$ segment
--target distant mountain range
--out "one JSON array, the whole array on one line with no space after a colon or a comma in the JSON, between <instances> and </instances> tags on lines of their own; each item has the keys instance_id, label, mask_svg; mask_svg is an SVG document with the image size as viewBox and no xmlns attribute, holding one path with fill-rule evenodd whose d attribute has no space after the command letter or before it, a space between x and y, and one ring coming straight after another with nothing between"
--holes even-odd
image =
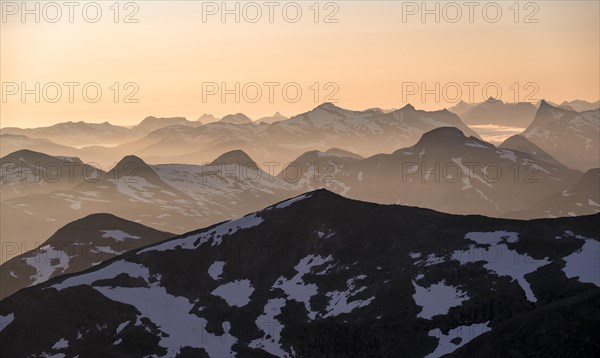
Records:
<instances>
[{"instance_id":1,"label":"distant mountain range","mask_svg":"<svg viewBox=\"0 0 600 358\"><path fill-rule=\"evenodd\" d=\"M122 219L110 214L94 214L68 224L61 228L37 248L14 257L0 266L0 300L23 288L44 282L56 276L83 271L111 258L126 252L164 240L175 235L170 233L158 231L133 222Z\"/></svg>"},{"instance_id":2,"label":"distant mountain range","mask_svg":"<svg viewBox=\"0 0 600 358\"><path fill-rule=\"evenodd\" d=\"M103 170L108 170L122 157L133 154L142 158L149 163L173 163L204 164L223 153L238 149L246 152L262 166L264 162L276 162L283 165L307 151L316 150L323 151L335 147L367 157L381 153L389 153L415 144L424 133L439 127L456 127L469 136L474 136L497 145L514 135L521 134L527 128L533 125L539 109L528 103L506 103L492 98L482 103L474 104L459 103L448 111L420 111L409 105L399 109L386 111L376 108L359 111L346 110L327 102L308 112L287 118L278 113L272 116L253 121L242 113L232 114L219 119L211 115L204 115L196 121L189 121L182 117L164 118L148 117L139 124L130 128L114 126L108 124L64 123L49 127L30 129L2 128L0 139L0 151L6 154L22 149L28 149L54 155L77 157L84 161L97 163ZM578 160L572 167L585 171L599 165ZM572 106L579 108L594 107L593 103L573 101ZM592 120L591 136L598 131L598 123ZM597 113L588 111L583 116L587 118ZM545 146L539 145L548 152L555 154ZM566 126L577 126L576 122Z\"/></svg>"},{"instance_id":3,"label":"distant mountain range","mask_svg":"<svg viewBox=\"0 0 600 358\"><path fill-rule=\"evenodd\" d=\"M390 154L380 154L366 158L342 149L306 152L285 167L274 165L262 170L249 155L240 150L230 151L203 165L169 164L151 165L136 156L126 156L109 171L88 172L77 158L56 158L30 151L19 151L2 158L0 217L2 221L1 232L3 240L23 243L31 250L65 224L89 214L108 212L159 230L177 233L188 231L199 225L208 225L231 219L294 195L320 188L325 188L353 198L387 204L401 204L429 208L449 213L480 214L497 217L533 218L592 214L600 211L599 187L591 185L585 190L576 190L579 181L588 182L583 173L565 166L523 136L512 138L498 148L473 136L468 137L454 127L441 127L425 133L414 146L398 150ZM43 168L49 162L58 164L63 173L60 181L45 180L49 174ZM552 210L541 205L546 199L552 201ZM561 194L571 191L579 193L571 196ZM77 174L72 177L65 175L70 170Z\"/></svg>"},{"instance_id":4,"label":"distant mountain range","mask_svg":"<svg viewBox=\"0 0 600 358\"><path fill-rule=\"evenodd\" d=\"M598 269L600 247L597 225L600 215L527 221L444 214L426 209L352 201L321 189L276 204L238 219L212 226L117 256L79 273L56 277L2 299L0 306L0 339L6 356L211 356L354 356L358 357L403 356L510 356L516 352L523 356L593 356L599 348L596 338L599 327L596 310L600 301L600 279Z\"/></svg>"},{"instance_id":5,"label":"distant mountain range","mask_svg":"<svg viewBox=\"0 0 600 358\"><path fill-rule=\"evenodd\" d=\"M457 128L447 127L433 130L425 134L416 145L387 154L380 154L362 160L348 155L336 155L312 151L299 157L279 175L280 179L294 184L307 191L319 188L325 188L350 197L378 203L399 204L430 208L448 213L469 214L477 213L497 217L513 216L512 212L527 210L549 196L567 189L582 177L582 173L568 168L541 151L536 154L506 148L499 148L473 137L467 137ZM585 206L589 213L598 212L600 208ZM544 217L541 212L535 214L529 213L530 217ZM598 189L590 198L595 200Z\"/></svg>"},{"instance_id":6,"label":"distant mountain range","mask_svg":"<svg viewBox=\"0 0 600 358\"><path fill-rule=\"evenodd\" d=\"M491 98L482 103L469 105L461 101L455 106L448 110L460 116L467 125L490 125L525 128L531 123L537 109L533 104L524 102L516 103L506 103L497 99Z\"/></svg>"},{"instance_id":7,"label":"distant mountain range","mask_svg":"<svg viewBox=\"0 0 600 358\"><path fill-rule=\"evenodd\" d=\"M170 118L160 118L148 117L138 125L131 128L113 126L107 123L89 126L85 123L63 123L50 127L31 129L3 128L1 142L3 154L22 149L36 150L52 155L78 156L84 161L98 163L106 170L124 156L134 154L151 163L179 163L204 164L226 151L242 149L260 163L276 161L282 165L308 150L326 150L332 147L337 147L366 156L392 151L416 143L422 134L432 129L443 126L455 126L470 135L478 136L462 122L459 117L445 110L429 112L417 110L410 105L387 113L378 109L359 111L347 110L326 102L308 112L287 119L280 114L254 121L241 113L226 116L218 120L211 116L204 117L211 123L192 122L180 117ZM119 144L110 148L91 145L109 142ZM65 148L47 140L58 142L83 149ZM94 139L92 133L99 133Z\"/></svg>"}]
</instances>

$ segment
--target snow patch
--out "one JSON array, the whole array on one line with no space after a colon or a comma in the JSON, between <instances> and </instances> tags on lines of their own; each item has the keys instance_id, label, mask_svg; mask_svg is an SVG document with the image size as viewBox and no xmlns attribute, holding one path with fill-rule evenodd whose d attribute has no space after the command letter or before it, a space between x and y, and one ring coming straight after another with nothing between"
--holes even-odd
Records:
<instances>
[{"instance_id":1,"label":"snow patch","mask_svg":"<svg viewBox=\"0 0 600 358\"><path fill-rule=\"evenodd\" d=\"M6 327L12 323L15 317L13 313L9 313L8 315L4 316L5 315L0 315L0 332L2 332Z\"/></svg>"},{"instance_id":2,"label":"snow patch","mask_svg":"<svg viewBox=\"0 0 600 358\"><path fill-rule=\"evenodd\" d=\"M182 347L202 348L212 357L226 357L235 356L232 347L238 340L226 332L221 337L206 331L207 321L191 312L194 306L187 298L168 294L164 287L152 286L147 288L99 287L95 289L111 300L134 306L142 315L154 323L163 334L157 335L160 339L159 345L167 349L166 356L174 357L178 355Z\"/></svg>"},{"instance_id":3,"label":"snow patch","mask_svg":"<svg viewBox=\"0 0 600 358\"><path fill-rule=\"evenodd\" d=\"M237 280L220 286L211 292L212 295L218 296L222 298L226 301L229 306L243 307L250 302L250 295L255 291L251 284L250 280L245 279L243 280Z\"/></svg>"},{"instance_id":4,"label":"snow patch","mask_svg":"<svg viewBox=\"0 0 600 358\"><path fill-rule=\"evenodd\" d=\"M469 299L468 295L464 292L459 290L455 287L446 285L444 281L432 285L428 288L422 287L417 284L413 281L413 285L416 291L413 297L417 305L422 306L422 311L416 316L421 318L430 319L435 315L446 314L451 307L460 306L462 302Z\"/></svg>"},{"instance_id":5,"label":"snow patch","mask_svg":"<svg viewBox=\"0 0 600 358\"><path fill-rule=\"evenodd\" d=\"M30 286L32 286L46 281L50 279L54 272L60 269L60 272L64 272L64 270L68 268L70 259L66 252L60 250L56 250L53 246L47 245L40 248L36 251L35 255L25 258L26 264L32 267L36 270L36 274L29 277L33 281Z\"/></svg>"},{"instance_id":6,"label":"snow patch","mask_svg":"<svg viewBox=\"0 0 600 358\"><path fill-rule=\"evenodd\" d=\"M306 309L309 313L309 318L314 319L316 316L316 312L311 311L310 302L311 297L317 294L318 290L317 285L311 283L307 284L301 279L304 275L310 272L313 267L322 265L333 260L331 255L325 258L321 256L309 255L305 257L294 267L297 272L297 274L289 280L282 276L280 276L272 287L272 289L279 288L283 290L289 298L298 302L304 303Z\"/></svg>"},{"instance_id":7,"label":"snow patch","mask_svg":"<svg viewBox=\"0 0 600 358\"><path fill-rule=\"evenodd\" d=\"M360 308L369 305L376 297L371 297L365 300L355 300L348 303L348 299L365 290L366 286L356 289L355 281L362 280L367 277L364 275L360 275L346 281L348 290L343 292L335 291L326 293L326 296L331 298L326 309L327 313L323 317L325 318L340 315L338 314L348 313L357 308Z\"/></svg>"},{"instance_id":8,"label":"snow patch","mask_svg":"<svg viewBox=\"0 0 600 358\"><path fill-rule=\"evenodd\" d=\"M209 276L215 280L218 280L223 272L223 269L226 263L227 262L221 261L216 261L208 268L208 272Z\"/></svg>"},{"instance_id":9,"label":"snow patch","mask_svg":"<svg viewBox=\"0 0 600 358\"><path fill-rule=\"evenodd\" d=\"M263 338L256 339L249 343L249 347L252 348L261 349L277 357L289 357L289 354L282 349L280 342L280 334L284 327L275 317L281 314L281 309L286 305L286 300L282 298L275 298L268 301L264 308L264 313L256 318L256 325L264 334Z\"/></svg>"},{"instance_id":10,"label":"snow patch","mask_svg":"<svg viewBox=\"0 0 600 358\"><path fill-rule=\"evenodd\" d=\"M434 351L425 357L428 358L440 357L453 352L481 334L491 330L489 327L489 321L485 323L475 324L467 326L462 326L449 330L447 335L443 334L439 328L434 329L429 331L428 335L434 337L438 338L438 345ZM450 341L457 338L461 338L460 342L456 343L456 344Z\"/></svg>"},{"instance_id":11,"label":"snow patch","mask_svg":"<svg viewBox=\"0 0 600 358\"><path fill-rule=\"evenodd\" d=\"M57 350L64 349L68 348L69 344L68 340L62 338L54 344L52 348L52 349Z\"/></svg>"},{"instance_id":12,"label":"snow patch","mask_svg":"<svg viewBox=\"0 0 600 358\"><path fill-rule=\"evenodd\" d=\"M600 244L598 241L591 239L585 239L585 243L580 249L568 256L563 258L566 263L563 269L563 271L568 278L572 278L577 277L580 282L593 284L600 287Z\"/></svg>"},{"instance_id":13,"label":"snow patch","mask_svg":"<svg viewBox=\"0 0 600 358\"><path fill-rule=\"evenodd\" d=\"M287 207L294 203L305 199L310 197L312 195L308 194L304 194L302 195L301 195L283 202L276 205L275 208L275 209L279 209Z\"/></svg>"},{"instance_id":14,"label":"snow patch","mask_svg":"<svg viewBox=\"0 0 600 358\"><path fill-rule=\"evenodd\" d=\"M121 230L101 230L99 231L103 233L102 236L104 238L111 238L115 241L120 242L124 241L129 238L136 240L141 238L138 236L131 235Z\"/></svg>"}]
</instances>

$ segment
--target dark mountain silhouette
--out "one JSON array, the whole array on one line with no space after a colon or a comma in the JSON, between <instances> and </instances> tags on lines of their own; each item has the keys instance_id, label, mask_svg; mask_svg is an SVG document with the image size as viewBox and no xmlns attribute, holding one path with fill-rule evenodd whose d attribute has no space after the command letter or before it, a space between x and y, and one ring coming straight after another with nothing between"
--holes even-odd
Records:
<instances>
[{"instance_id":1,"label":"dark mountain silhouette","mask_svg":"<svg viewBox=\"0 0 600 358\"><path fill-rule=\"evenodd\" d=\"M109 214L93 214L68 224L60 229L44 242L37 249L25 252L7 261L0 266L0 299L6 297L23 288L44 282L59 275L73 273L82 271L127 251L149 245L166 239L175 235L170 233L158 231L134 222L128 221Z\"/></svg>"},{"instance_id":2,"label":"dark mountain silhouette","mask_svg":"<svg viewBox=\"0 0 600 358\"><path fill-rule=\"evenodd\" d=\"M478 216L455 216L418 208L357 202L321 189L274 205L239 219L202 229L119 256L80 273L57 277L39 285L22 290L0 301L2 351L8 356L31 356L47 354L121 356L126 355L261 356L409 356L442 355L462 347L468 353L489 352L489 344L498 345L496 339L507 342L503 352L533 352L545 342L570 342L559 351L566 356L584 355L597 349L595 311L598 300L598 216L522 221L494 219ZM546 317L557 320L544 330ZM22 332L36 333L34 341Z\"/></svg>"}]
</instances>

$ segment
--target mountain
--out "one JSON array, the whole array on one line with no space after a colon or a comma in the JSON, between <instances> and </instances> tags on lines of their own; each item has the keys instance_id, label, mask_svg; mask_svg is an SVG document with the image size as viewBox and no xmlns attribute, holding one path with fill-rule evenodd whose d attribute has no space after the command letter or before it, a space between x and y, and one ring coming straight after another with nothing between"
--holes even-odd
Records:
<instances>
[{"instance_id":1,"label":"mountain","mask_svg":"<svg viewBox=\"0 0 600 358\"><path fill-rule=\"evenodd\" d=\"M46 194L58 190L66 190L85 180L94 180L102 175L102 171L90 165L85 164L77 157L56 157L29 150L20 150L0 158L0 194L1 200L5 200L20 196L35 194Z\"/></svg>"},{"instance_id":2,"label":"mountain","mask_svg":"<svg viewBox=\"0 0 600 358\"><path fill-rule=\"evenodd\" d=\"M241 163L236 162L243 155L232 153L220 157L217 161L228 158L225 162L205 164L201 166L177 164L151 165L136 156L126 156L110 170L94 180L83 181L64 190L57 190L42 194L33 194L15 197L0 202L0 231L3 242L15 242L29 250L36 248L40 243L65 224L87 215L106 212L163 231L181 233L196 228L235 218L279 201L297 193L293 186L258 168L251 159Z\"/></svg>"},{"instance_id":3,"label":"mountain","mask_svg":"<svg viewBox=\"0 0 600 358\"><path fill-rule=\"evenodd\" d=\"M23 288L41 283L60 275L78 272L85 270L124 252L162 241L175 235L152 229L143 225L122 219L110 214L93 214L68 224L60 229L36 249L21 254L12 258L0 266L0 300Z\"/></svg>"},{"instance_id":4,"label":"mountain","mask_svg":"<svg viewBox=\"0 0 600 358\"><path fill-rule=\"evenodd\" d=\"M544 151L539 147L522 135L515 135L510 137L501 144L499 148L516 150L522 152L526 153L538 160L544 161L552 164L558 167L566 167L565 165L559 162L549 154Z\"/></svg>"},{"instance_id":5,"label":"mountain","mask_svg":"<svg viewBox=\"0 0 600 358\"><path fill-rule=\"evenodd\" d=\"M222 123L235 124L249 124L254 122L248 117L242 113L238 113L236 114L232 114L224 116L223 118L218 121Z\"/></svg>"},{"instance_id":6,"label":"mountain","mask_svg":"<svg viewBox=\"0 0 600 358\"><path fill-rule=\"evenodd\" d=\"M192 232L111 259L80 273L62 276L22 290L0 301L0 336L6 356L40 356L61 354L67 356L259 356L439 356L459 348L477 353L487 348L476 343L498 337L510 343L514 352L527 351L555 338L573 342L560 351L569 357L596 350L597 322L599 241L597 227L599 216L522 221L444 214L425 209L357 202L320 190L285 201L235 220ZM543 330L544 313L564 312L560 307L568 309L554 325L578 328ZM518 321L535 329L509 330ZM592 312L593 316L568 312Z\"/></svg>"},{"instance_id":7,"label":"mountain","mask_svg":"<svg viewBox=\"0 0 600 358\"><path fill-rule=\"evenodd\" d=\"M271 116L263 117L257 120L256 119L256 123L262 123L271 124L275 122L287 119L288 118L282 115L278 112L277 112Z\"/></svg>"},{"instance_id":8,"label":"mountain","mask_svg":"<svg viewBox=\"0 0 600 358\"><path fill-rule=\"evenodd\" d=\"M570 110L580 112L596 110L596 109L600 108L600 100L592 103L584 100L575 100L571 101L566 101L561 104L560 107Z\"/></svg>"},{"instance_id":9,"label":"mountain","mask_svg":"<svg viewBox=\"0 0 600 358\"><path fill-rule=\"evenodd\" d=\"M149 133L155 130L160 129L166 127L177 125L186 126L193 126L193 127L202 125L202 122L200 120L196 121L189 121L183 117L161 118L151 116L146 118L141 122L132 128L133 132Z\"/></svg>"},{"instance_id":10,"label":"mountain","mask_svg":"<svg viewBox=\"0 0 600 358\"><path fill-rule=\"evenodd\" d=\"M536 204L534 211L544 211L548 216L555 217L585 215L600 212L600 169L596 168L588 171L573 185L566 190L557 193L544 199Z\"/></svg>"},{"instance_id":11,"label":"mountain","mask_svg":"<svg viewBox=\"0 0 600 358\"><path fill-rule=\"evenodd\" d=\"M28 150L45 153L51 155L76 156L78 155L79 151L75 148L58 144L47 139L39 138L31 138L24 135L2 134L0 136L0 153L4 155L21 150Z\"/></svg>"},{"instance_id":12,"label":"mountain","mask_svg":"<svg viewBox=\"0 0 600 358\"><path fill-rule=\"evenodd\" d=\"M553 106L544 101L542 101L533 121L529 127L522 134L526 138L561 162L572 168L585 171L591 168L598 167L600 158L600 110L581 112L576 112Z\"/></svg>"},{"instance_id":13,"label":"mountain","mask_svg":"<svg viewBox=\"0 0 600 358\"><path fill-rule=\"evenodd\" d=\"M524 102L514 103L506 103L497 99L491 98L485 101L465 110L461 116L462 120L468 125L492 125L509 127L526 128L532 121L536 112L536 108L533 104Z\"/></svg>"},{"instance_id":14,"label":"mountain","mask_svg":"<svg viewBox=\"0 0 600 358\"><path fill-rule=\"evenodd\" d=\"M211 123L219 121L219 118L216 118L214 115L205 113L196 120L204 124Z\"/></svg>"},{"instance_id":15,"label":"mountain","mask_svg":"<svg viewBox=\"0 0 600 358\"><path fill-rule=\"evenodd\" d=\"M480 104L476 103L468 103L461 100L453 106L447 109L451 112L456 114L460 117L462 117L466 112Z\"/></svg>"},{"instance_id":16,"label":"mountain","mask_svg":"<svg viewBox=\"0 0 600 358\"><path fill-rule=\"evenodd\" d=\"M1 134L24 135L33 138L42 138L51 140L51 141L65 144L69 146L78 147L93 145L115 145L135 138L136 133L131 132L128 128L113 125L107 122L101 123L87 123L82 121L76 122L70 121L56 124L48 127L31 128L25 129L10 127L1 128Z\"/></svg>"},{"instance_id":17,"label":"mountain","mask_svg":"<svg viewBox=\"0 0 600 358\"><path fill-rule=\"evenodd\" d=\"M302 190L309 191L318 188L325 188L356 199L386 204L401 204L429 208L449 213L464 214L482 214L490 216L501 217L508 213L526 210L530 218L548 216L545 212L532 213L528 211L541 200L556 192L567 189L581 177L582 173L568 168L554 160L545 161L526 152L499 148L472 136L467 137L458 129L451 127L441 127L425 133L414 146L398 150L391 154L379 154L365 159L341 158L313 151L306 153L295 160L277 176L297 186Z\"/></svg>"},{"instance_id":18,"label":"mountain","mask_svg":"<svg viewBox=\"0 0 600 358\"><path fill-rule=\"evenodd\" d=\"M600 329L600 317L598 311L600 304L600 290L591 290L591 291L574 297L570 297L548 305L534 311L509 320L487 334L480 335L468 344L452 353L449 357L502 357L513 356L517 351L520 356L550 356L563 357L567 356L590 357L596 356L600 346L589 333ZM546 335L537 334L541 330L550 333Z\"/></svg>"},{"instance_id":19,"label":"mountain","mask_svg":"<svg viewBox=\"0 0 600 358\"><path fill-rule=\"evenodd\" d=\"M389 113L374 109L363 111L354 111L341 108L329 103L324 103L308 112L269 124L256 125L246 120L230 120L226 118L216 123L210 123L196 128L182 127L169 127L158 130L139 140L119 146L114 149L120 153L135 154L151 162L207 163L220 154L233 150L242 150L250 155L264 169L263 163L277 163L280 170L284 165L308 150L324 150L334 147L355 153L362 156L368 156L383 152L389 152L416 143L422 134L435 128L447 126L453 126L472 136L479 136L462 122L458 116L446 110L429 112L418 110L409 105Z\"/></svg>"}]
</instances>

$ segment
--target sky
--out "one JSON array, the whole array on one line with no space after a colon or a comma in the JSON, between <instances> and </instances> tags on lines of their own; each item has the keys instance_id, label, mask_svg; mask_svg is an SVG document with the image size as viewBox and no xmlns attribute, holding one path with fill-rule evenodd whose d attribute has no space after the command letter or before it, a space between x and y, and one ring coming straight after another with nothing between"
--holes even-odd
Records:
<instances>
[{"instance_id":1,"label":"sky","mask_svg":"<svg viewBox=\"0 0 600 358\"><path fill-rule=\"evenodd\" d=\"M399 108L408 102L420 109L432 110L451 106L459 100L478 103L491 96L508 102L521 101L535 102L542 98L555 102L576 99L595 101L600 97L600 6L598 1L476 2L474 7L464 6L465 2L427 2L424 9L421 1L361 1L229 2L223 7L222 2L164 1L104 2L76 2L72 9L61 2L30 2L25 10L20 2L2 1L0 72L2 87L0 126L37 127L68 121L105 122L121 125L133 125L147 116L167 117L183 116L193 121L206 112L219 117L240 111L254 119L280 112L287 116L307 111L323 102L331 102L348 109Z\"/></svg>"}]
</instances>

